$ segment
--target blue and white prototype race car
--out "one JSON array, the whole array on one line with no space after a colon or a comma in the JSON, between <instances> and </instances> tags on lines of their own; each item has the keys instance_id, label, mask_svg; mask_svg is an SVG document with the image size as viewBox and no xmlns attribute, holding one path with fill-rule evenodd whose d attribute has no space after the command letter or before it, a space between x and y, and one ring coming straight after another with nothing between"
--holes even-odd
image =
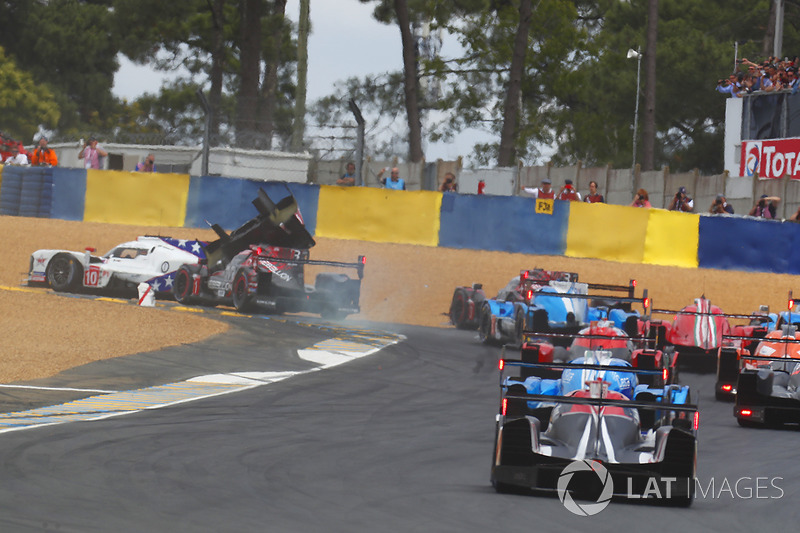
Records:
<instances>
[{"instance_id":1,"label":"blue and white prototype race car","mask_svg":"<svg viewBox=\"0 0 800 533\"><path fill-rule=\"evenodd\" d=\"M631 303L643 301L633 297L636 283L632 280L627 286L579 282L577 273L540 270L540 269L522 271L519 277L514 277L495 299L485 299L481 304L478 325L479 337L483 343L512 344L521 344L525 331L573 334L584 328L593 320L610 318L622 325L630 315L639 315L631 309ZM623 292L627 295L622 297L595 293L589 295L589 291Z\"/></svg>"},{"instance_id":2,"label":"blue and white prototype race car","mask_svg":"<svg viewBox=\"0 0 800 533\"><path fill-rule=\"evenodd\" d=\"M521 491L555 491L563 488L576 498L599 500L596 494L634 499L652 498L687 507L694 499L698 418L697 406L690 404L689 388L673 385L662 388L654 388L638 384L637 375L657 371L632 368L628 362L612 358L609 352L598 351L566 364L535 364L501 359L501 407L496 419L495 447L491 475L492 484L498 492ZM589 461L602 467L610 476L611 481L598 488L598 476L593 472L575 475L564 488L560 479L565 469L575 461ZM561 379L550 380L524 375L533 368L563 369ZM514 377L506 376L513 368L521 373Z\"/></svg>"},{"instance_id":3,"label":"blue and white prototype race car","mask_svg":"<svg viewBox=\"0 0 800 533\"><path fill-rule=\"evenodd\" d=\"M134 293L139 283L147 282L156 293L170 293L175 273L182 265L196 264L205 257L205 243L197 240L187 240L156 236L140 236L136 240L119 244L103 256L93 255L95 248L88 248L83 252L63 250L44 249L33 252L30 258L28 284L49 286L59 292L97 291L107 293Z\"/></svg>"}]
</instances>

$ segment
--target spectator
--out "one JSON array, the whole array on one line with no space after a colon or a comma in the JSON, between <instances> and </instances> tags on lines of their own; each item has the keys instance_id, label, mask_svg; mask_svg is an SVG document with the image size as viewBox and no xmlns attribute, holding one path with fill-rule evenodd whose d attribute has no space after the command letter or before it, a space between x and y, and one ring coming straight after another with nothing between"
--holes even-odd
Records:
<instances>
[{"instance_id":1,"label":"spectator","mask_svg":"<svg viewBox=\"0 0 800 533\"><path fill-rule=\"evenodd\" d=\"M579 192L573 187L573 183L571 179L566 179L564 184L560 190L557 198L561 200L572 201L581 201L581 196Z\"/></svg>"},{"instance_id":2,"label":"spectator","mask_svg":"<svg viewBox=\"0 0 800 533\"><path fill-rule=\"evenodd\" d=\"M585 202L590 203L604 203L604 199L603 195L598 193L598 185L596 181L590 181L589 186L589 193L584 199Z\"/></svg>"},{"instance_id":3,"label":"spectator","mask_svg":"<svg viewBox=\"0 0 800 533\"><path fill-rule=\"evenodd\" d=\"M755 205L748 214L755 217L770 219L774 219L776 216L776 204L780 202L781 198L776 196L770 196L763 194Z\"/></svg>"},{"instance_id":4,"label":"spectator","mask_svg":"<svg viewBox=\"0 0 800 533\"><path fill-rule=\"evenodd\" d=\"M108 153L99 145L97 139L93 136L89 138L88 145L83 145L79 153L78 158L84 160L84 165L86 169L98 169L102 168L103 158L107 157Z\"/></svg>"},{"instance_id":5,"label":"spectator","mask_svg":"<svg viewBox=\"0 0 800 533\"><path fill-rule=\"evenodd\" d=\"M797 210L788 220L792 222L796 222L800 223L800 208L799 206Z\"/></svg>"},{"instance_id":6,"label":"spectator","mask_svg":"<svg viewBox=\"0 0 800 533\"><path fill-rule=\"evenodd\" d=\"M717 91L724 94L728 94L732 97L739 97L739 92L742 86L743 78L739 79L736 73L730 74L727 80L722 79L718 80L716 88Z\"/></svg>"},{"instance_id":7,"label":"spectator","mask_svg":"<svg viewBox=\"0 0 800 533\"><path fill-rule=\"evenodd\" d=\"M523 187L522 191L532 194L535 198L550 199L555 199L555 192L551 186L552 183L550 179L546 177L541 180L541 186L538 188L531 188Z\"/></svg>"},{"instance_id":8,"label":"spectator","mask_svg":"<svg viewBox=\"0 0 800 533\"><path fill-rule=\"evenodd\" d=\"M389 189L400 190L406 190L405 181L399 177L399 168L393 167L391 170L391 175L389 179L383 178L381 177L387 168L384 168L379 172L378 177L385 188Z\"/></svg>"},{"instance_id":9,"label":"spectator","mask_svg":"<svg viewBox=\"0 0 800 533\"><path fill-rule=\"evenodd\" d=\"M733 207L728 203L724 195L718 194L716 197L709 210L710 214L729 214L733 215L734 211Z\"/></svg>"},{"instance_id":10,"label":"spectator","mask_svg":"<svg viewBox=\"0 0 800 533\"><path fill-rule=\"evenodd\" d=\"M482 195L484 194L484 190L486 185L484 180L479 180L478 185L477 193L478 195Z\"/></svg>"},{"instance_id":11,"label":"spectator","mask_svg":"<svg viewBox=\"0 0 800 533\"><path fill-rule=\"evenodd\" d=\"M22 166L29 166L28 158L24 153L20 153L19 146L15 144L10 147L11 154L5 161L5 165Z\"/></svg>"},{"instance_id":12,"label":"spectator","mask_svg":"<svg viewBox=\"0 0 800 533\"><path fill-rule=\"evenodd\" d=\"M692 212L693 210L693 199L686 194L686 187L681 186L676 194L671 201L667 209L671 211Z\"/></svg>"},{"instance_id":13,"label":"spectator","mask_svg":"<svg viewBox=\"0 0 800 533\"><path fill-rule=\"evenodd\" d=\"M143 162L138 163L135 169L136 172L156 172L154 161L155 157L153 153L149 153Z\"/></svg>"},{"instance_id":14,"label":"spectator","mask_svg":"<svg viewBox=\"0 0 800 533\"><path fill-rule=\"evenodd\" d=\"M336 184L342 186L355 186L355 176L356 168L355 163L351 161L347 163L346 167L346 171L338 180L337 178Z\"/></svg>"},{"instance_id":15,"label":"spectator","mask_svg":"<svg viewBox=\"0 0 800 533\"><path fill-rule=\"evenodd\" d=\"M652 207L649 201L649 196L646 190L641 187L637 192L630 206L639 207L650 208Z\"/></svg>"},{"instance_id":16,"label":"spectator","mask_svg":"<svg viewBox=\"0 0 800 533\"><path fill-rule=\"evenodd\" d=\"M457 185L455 175L451 172L446 172L444 181L440 187L440 192L457 192Z\"/></svg>"},{"instance_id":17,"label":"spectator","mask_svg":"<svg viewBox=\"0 0 800 533\"><path fill-rule=\"evenodd\" d=\"M48 147L48 140L46 136L41 136L37 147L32 154L31 163L34 166L49 166L54 167L58 165L58 160L55 151Z\"/></svg>"}]
</instances>

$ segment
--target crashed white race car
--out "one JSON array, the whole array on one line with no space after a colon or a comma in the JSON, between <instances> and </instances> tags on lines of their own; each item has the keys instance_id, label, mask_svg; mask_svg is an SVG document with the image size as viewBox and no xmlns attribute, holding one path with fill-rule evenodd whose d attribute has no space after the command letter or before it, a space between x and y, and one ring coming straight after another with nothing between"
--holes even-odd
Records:
<instances>
[{"instance_id":1,"label":"crashed white race car","mask_svg":"<svg viewBox=\"0 0 800 533\"><path fill-rule=\"evenodd\" d=\"M82 290L96 289L105 292L116 292L135 291L139 283L147 282L155 292L170 293L176 269L183 265L196 263L205 258L205 242L154 236L139 236L137 240L123 243L115 247L103 256L92 255L94 248L87 248L84 253L64 250L36 250L30 257L28 285L44 284L60 292L74 292Z\"/></svg>"}]
</instances>

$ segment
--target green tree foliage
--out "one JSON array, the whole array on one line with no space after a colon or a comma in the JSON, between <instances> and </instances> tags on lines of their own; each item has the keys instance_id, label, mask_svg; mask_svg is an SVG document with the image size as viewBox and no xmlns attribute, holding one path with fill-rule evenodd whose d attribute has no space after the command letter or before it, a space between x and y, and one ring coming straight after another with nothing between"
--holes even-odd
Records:
<instances>
[{"instance_id":1,"label":"green tree foliage","mask_svg":"<svg viewBox=\"0 0 800 533\"><path fill-rule=\"evenodd\" d=\"M436 132L444 138L467 128L476 128L491 132L500 132L506 120L504 110L515 41L519 25L520 1L509 0L490 2L487 9L464 13L458 20L448 26L449 31L456 33L464 51L463 57L429 63L427 73L439 79L446 92L436 106L448 116ZM552 116L555 99L552 82L566 73L583 57L586 29L578 22L578 12L574 1L562 0L541 0L534 3L522 65L516 133L513 149L517 156L524 160L536 159L540 146L553 143ZM484 165L497 160L500 138L498 142L476 147L477 160Z\"/></svg>"},{"instance_id":2,"label":"green tree foliage","mask_svg":"<svg viewBox=\"0 0 800 533\"><path fill-rule=\"evenodd\" d=\"M15 61L6 57L4 50L0 46L0 114L3 132L25 143L31 142L33 136L38 130L40 124L52 126L57 123L60 115L58 107L52 94L47 87L36 84L32 76L28 73L18 68Z\"/></svg>"},{"instance_id":3,"label":"green tree foliage","mask_svg":"<svg viewBox=\"0 0 800 533\"><path fill-rule=\"evenodd\" d=\"M54 96L61 112L57 127L61 132L97 126L114 110L115 102L111 92L114 74L118 68L116 34L111 31L111 0L79 1L75 0L26 1L20 0L5 0L3 14L0 18L0 44L5 48L8 55L16 60L18 66L30 73L35 82L47 86Z\"/></svg>"},{"instance_id":4,"label":"green tree foliage","mask_svg":"<svg viewBox=\"0 0 800 533\"><path fill-rule=\"evenodd\" d=\"M734 67L734 42L739 41L739 57L758 56L768 21L769 1L736 0L696 2L688 0L660 0L657 53L655 168L667 165L676 172L697 168L708 175L722 171L725 97L714 90L717 78L726 77ZM626 60L627 49L644 49L647 0L636 0L629 2L598 2L604 15L589 44L590 56L576 68L553 80L558 109L553 126L559 140L557 151L553 159L556 164L574 164L578 159L589 165L609 163L618 168L630 166L632 160L633 124L636 99L636 59ZM784 50L797 50L798 40L787 15Z\"/></svg>"},{"instance_id":5,"label":"green tree foliage","mask_svg":"<svg viewBox=\"0 0 800 533\"><path fill-rule=\"evenodd\" d=\"M133 34L122 43L121 51L134 61L153 65L164 70L186 69L194 81L184 80L182 87L207 79L211 82L209 100L215 112L212 127L212 145L239 141L246 146L270 147L273 132L285 146L291 135L294 63L296 59L295 44L291 36L292 27L284 17L285 0L175 0L169 3L158 0L114 0L116 16L115 20L120 32L127 32L130 27ZM231 96L239 114L231 115L229 107ZM236 138L233 125L237 123L242 130ZM166 122L173 123L176 117L164 116ZM164 98L181 98L181 94L169 95ZM162 91L177 90L173 85ZM243 18L244 12L254 14ZM191 106L193 115L198 108Z\"/></svg>"}]
</instances>

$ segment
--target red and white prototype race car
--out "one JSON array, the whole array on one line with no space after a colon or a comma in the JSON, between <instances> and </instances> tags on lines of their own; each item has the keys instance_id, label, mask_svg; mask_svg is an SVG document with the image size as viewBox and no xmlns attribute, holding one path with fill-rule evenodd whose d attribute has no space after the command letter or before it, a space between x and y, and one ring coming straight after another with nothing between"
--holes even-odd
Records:
<instances>
[{"instance_id":1,"label":"red and white prototype race car","mask_svg":"<svg viewBox=\"0 0 800 533\"><path fill-rule=\"evenodd\" d=\"M675 351L675 359L680 359L682 363L693 362L699 368L707 367L711 370L716 366L718 353L721 347L735 345L725 339L733 336L739 338L739 345L746 348L766 334L768 327L757 324L741 325L731 325L729 319L745 319L756 322L758 315L730 314L724 313L718 306L714 305L705 297L696 298L694 303L676 311L653 309L652 314L674 314L673 320L650 320L648 336L656 339L656 348L666 351Z\"/></svg>"}]
</instances>

